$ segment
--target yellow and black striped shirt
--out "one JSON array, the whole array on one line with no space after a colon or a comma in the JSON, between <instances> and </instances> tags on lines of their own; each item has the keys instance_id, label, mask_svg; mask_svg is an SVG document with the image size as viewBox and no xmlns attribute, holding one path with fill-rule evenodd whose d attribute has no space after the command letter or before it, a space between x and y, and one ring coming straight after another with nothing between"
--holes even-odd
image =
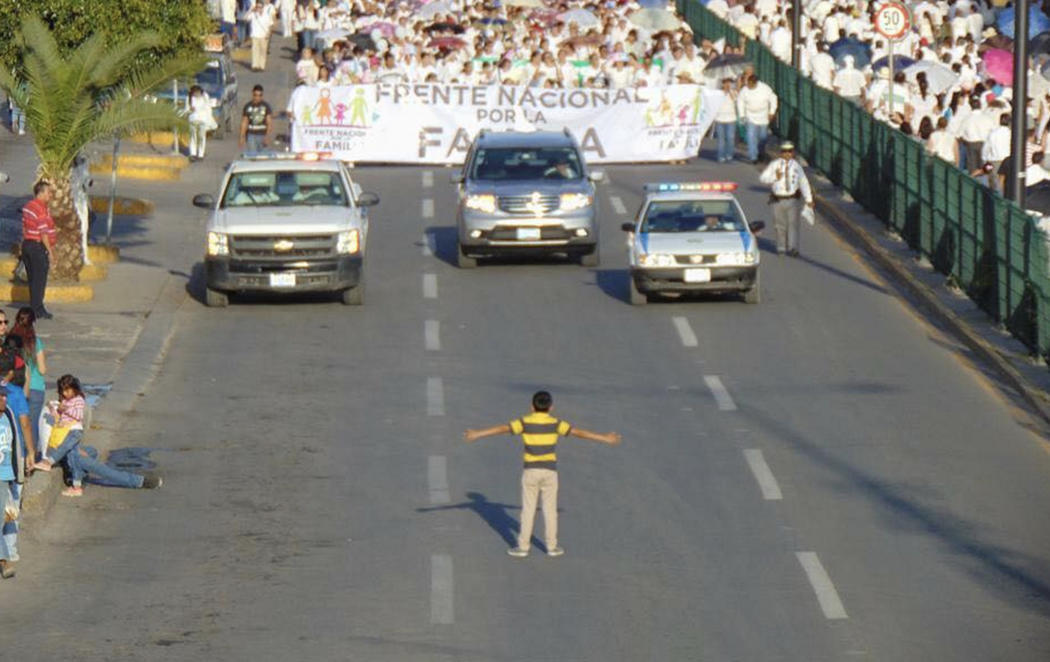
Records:
<instances>
[{"instance_id":1,"label":"yellow and black striped shirt","mask_svg":"<svg viewBox=\"0 0 1050 662\"><path fill-rule=\"evenodd\" d=\"M556 469L556 447L559 437L567 436L573 428L570 423L558 419L545 412L534 412L519 419L511 421L509 425L513 434L521 436L524 446L524 468L533 468Z\"/></svg>"}]
</instances>

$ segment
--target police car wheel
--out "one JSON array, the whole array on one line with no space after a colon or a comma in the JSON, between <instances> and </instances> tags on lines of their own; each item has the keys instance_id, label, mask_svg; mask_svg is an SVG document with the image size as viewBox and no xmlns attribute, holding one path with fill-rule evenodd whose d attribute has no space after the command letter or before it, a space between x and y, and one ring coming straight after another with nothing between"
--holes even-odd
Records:
<instances>
[{"instance_id":1,"label":"police car wheel","mask_svg":"<svg viewBox=\"0 0 1050 662\"><path fill-rule=\"evenodd\" d=\"M457 245L457 264L459 268L473 268L477 266L477 259L466 255L463 251L462 246Z\"/></svg>"},{"instance_id":2,"label":"police car wheel","mask_svg":"<svg viewBox=\"0 0 1050 662\"><path fill-rule=\"evenodd\" d=\"M600 254L597 245L592 252L580 256L580 264L585 267L595 267L599 266L600 260Z\"/></svg>"},{"instance_id":3,"label":"police car wheel","mask_svg":"<svg viewBox=\"0 0 1050 662\"><path fill-rule=\"evenodd\" d=\"M648 297L646 293L642 292L638 289L634 280L632 277L628 276L629 288L629 302L633 305L644 305L648 303Z\"/></svg>"},{"instance_id":4,"label":"police car wheel","mask_svg":"<svg viewBox=\"0 0 1050 662\"><path fill-rule=\"evenodd\" d=\"M757 273L755 279L753 286L748 290L744 292L744 302L748 304L759 304L761 300L760 281Z\"/></svg>"},{"instance_id":5,"label":"police car wheel","mask_svg":"<svg viewBox=\"0 0 1050 662\"><path fill-rule=\"evenodd\" d=\"M206 288L205 297L205 302L208 307L226 307L229 303L229 297L227 293L221 292L210 288Z\"/></svg>"}]
</instances>

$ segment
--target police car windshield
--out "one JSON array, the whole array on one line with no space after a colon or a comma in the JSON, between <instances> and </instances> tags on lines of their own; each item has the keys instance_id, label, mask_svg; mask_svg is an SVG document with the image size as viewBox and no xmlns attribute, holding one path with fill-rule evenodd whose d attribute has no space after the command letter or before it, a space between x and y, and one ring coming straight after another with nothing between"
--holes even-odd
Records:
<instances>
[{"instance_id":1,"label":"police car windshield","mask_svg":"<svg viewBox=\"0 0 1050 662\"><path fill-rule=\"evenodd\" d=\"M347 206L348 199L339 174L335 172L315 171L252 171L232 174L223 197L221 207L269 207L292 206Z\"/></svg>"},{"instance_id":2,"label":"police car windshield","mask_svg":"<svg viewBox=\"0 0 1050 662\"><path fill-rule=\"evenodd\" d=\"M736 205L731 200L706 200L666 201L654 200L649 204L640 228L640 232L665 233L698 232L738 232L746 228Z\"/></svg>"},{"instance_id":3,"label":"police car windshield","mask_svg":"<svg viewBox=\"0 0 1050 662\"><path fill-rule=\"evenodd\" d=\"M472 169L469 175L471 179L489 181L550 180L554 181L579 180L584 173L575 149L571 147L552 147L550 148L501 148L479 149L473 161Z\"/></svg>"}]
</instances>

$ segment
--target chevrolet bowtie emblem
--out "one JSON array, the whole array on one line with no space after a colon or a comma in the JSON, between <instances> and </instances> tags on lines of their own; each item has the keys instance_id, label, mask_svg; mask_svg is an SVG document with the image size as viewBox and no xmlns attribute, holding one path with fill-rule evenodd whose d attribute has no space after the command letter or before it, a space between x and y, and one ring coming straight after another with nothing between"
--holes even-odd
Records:
<instances>
[{"instance_id":1,"label":"chevrolet bowtie emblem","mask_svg":"<svg viewBox=\"0 0 1050 662\"><path fill-rule=\"evenodd\" d=\"M294 247L294 242L289 240L282 239L275 242L273 246L274 250L278 252L286 252L292 250Z\"/></svg>"},{"instance_id":2,"label":"chevrolet bowtie emblem","mask_svg":"<svg viewBox=\"0 0 1050 662\"><path fill-rule=\"evenodd\" d=\"M533 192L530 197L529 202L525 205L525 209L533 213L537 217L543 216L545 209L541 202L541 194L538 192Z\"/></svg>"}]
</instances>

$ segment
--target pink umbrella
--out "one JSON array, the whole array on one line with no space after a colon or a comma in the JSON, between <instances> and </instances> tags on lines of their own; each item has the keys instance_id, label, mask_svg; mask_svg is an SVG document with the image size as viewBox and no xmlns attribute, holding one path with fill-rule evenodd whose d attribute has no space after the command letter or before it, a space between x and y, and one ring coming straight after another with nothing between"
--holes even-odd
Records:
<instances>
[{"instance_id":1,"label":"pink umbrella","mask_svg":"<svg viewBox=\"0 0 1050 662\"><path fill-rule=\"evenodd\" d=\"M1013 80L1013 54L1008 51L1000 49L990 49L985 51L982 57L984 69L986 74L1005 86L1012 86Z\"/></svg>"}]
</instances>

